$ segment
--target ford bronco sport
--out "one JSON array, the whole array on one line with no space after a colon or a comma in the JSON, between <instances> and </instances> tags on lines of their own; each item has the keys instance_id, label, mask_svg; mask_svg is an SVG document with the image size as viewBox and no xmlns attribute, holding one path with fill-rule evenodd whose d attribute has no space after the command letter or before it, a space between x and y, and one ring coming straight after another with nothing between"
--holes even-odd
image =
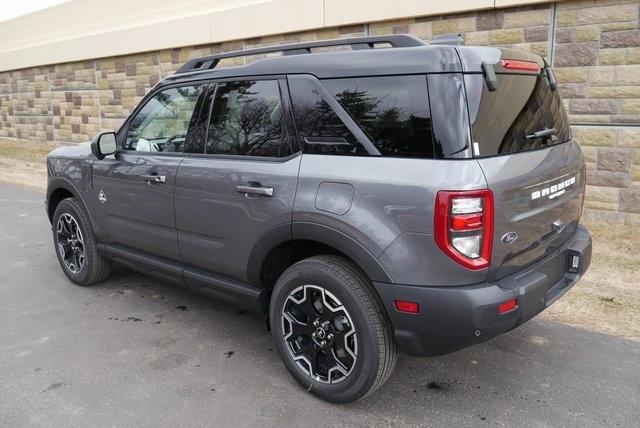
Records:
<instances>
[{"instance_id":1,"label":"ford bronco sport","mask_svg":"<svg viewBox=\"0 0 640 428\"><path fill-rule=\"evenodd\" d=\"M74 284L91 285L108 278L111 265L116 263L265 314L283 364L303 387L327 401L346 402L361 398L380 387L392 373L398 349L414 356L442 355L489 339L518 326L539 313L570 289L590 265L591 236L579 222L584 198L585 168L581 149L572 137L553 73L540 56L509 49L425 43L409 35L396 35L311 42L231 52L190 60L173 75L159 82L131 113L118 131L99 134L90 145L57 148L47 157L48 179L47 204L57 256L64 272ZM249 65L216 69L220 60L247 55L263 56Z\"/></svg>"}]
</instances>

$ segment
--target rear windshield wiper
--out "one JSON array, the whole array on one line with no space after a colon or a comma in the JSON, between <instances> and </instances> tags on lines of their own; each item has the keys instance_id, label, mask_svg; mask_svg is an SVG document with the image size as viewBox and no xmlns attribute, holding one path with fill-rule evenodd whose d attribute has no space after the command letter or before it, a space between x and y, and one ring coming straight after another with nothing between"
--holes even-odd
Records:
<instances>
[{"instance_id":1,"label":"rear windshield wiper","mask_svg":"<svg viewBox=\"0 0 640 428\"><path fill-rule=\"evenodd\" d=\"M526 136L527 139L534 139L546 137L551 136L556 134L557 132L555 128L545 128L545 129L538 131L534 132L533 134L527 135Z\"/></svg>"}]
</instances>

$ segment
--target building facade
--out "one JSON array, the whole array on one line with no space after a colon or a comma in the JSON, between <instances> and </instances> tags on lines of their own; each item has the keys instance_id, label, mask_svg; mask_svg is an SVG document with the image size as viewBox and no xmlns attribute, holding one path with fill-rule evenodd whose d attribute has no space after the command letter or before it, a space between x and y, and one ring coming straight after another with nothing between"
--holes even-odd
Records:
<instances>
[{"instance_id":1,"label":"building facade","mask_svg":"<svg viewBox=\"0 0 640 428\"><path fill-rule=\"evenodd\" d=\"M156 82L173 72L189 58L224 51L294 42L350 36L410 33L428 41L441 33L464 32L466 44L506 46L534 52L547 58L555 69L574 133L584 148L588 169L586 216L615 223L640 223L640 1L616 0L570 0L555 2L507 0L431 1L328 0L200 1L173 2L156 0L122 1L75 0L0 24L0 139L64 143L77 143L90 140L98 131L117 128L128 113ZM238 58L226 64L244 63L257 58Z\"/></svg>"}]
</instances>

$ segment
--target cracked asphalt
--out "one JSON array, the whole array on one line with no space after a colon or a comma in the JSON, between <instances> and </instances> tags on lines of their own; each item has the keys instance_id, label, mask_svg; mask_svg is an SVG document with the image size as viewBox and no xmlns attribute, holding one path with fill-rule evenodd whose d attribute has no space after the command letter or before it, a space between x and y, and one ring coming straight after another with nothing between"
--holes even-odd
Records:
<instances>
[{"instance_id":1,"label":"cracked asphalt","mask_svg":"<svg viewBox=\"0 0 640 428\"><path fill-rule=\"evenodd\" d=\"M280 361L261 317L124 269L116 270L107 282L85 289L69 282L58 266L41 194L0 183L0 426L228 426L284 425L299 426L403 426L430 425L481 426L485 425L520 426L640 426L640 343L538 319L486 343L445 357L418 359L402 356L393 376L383 388L365 400L340 407L320 401L297 386Z\"/></svg>"}]
</instances>

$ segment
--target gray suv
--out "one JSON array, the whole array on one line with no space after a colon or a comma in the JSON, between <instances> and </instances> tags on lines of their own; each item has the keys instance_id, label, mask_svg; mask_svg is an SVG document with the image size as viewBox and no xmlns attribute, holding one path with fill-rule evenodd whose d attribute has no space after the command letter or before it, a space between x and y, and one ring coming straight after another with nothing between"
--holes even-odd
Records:
<instances>
[{"instance_id":1,"label":"gray suv","mask_svg":"<svg viewBox=\"0 0 640 428\"><path fill-rule=\"evenodd\" d=\"M544 310L572 287L590 266L591 236L579 223L584 199L585 166L581 149L572 136L552 71L540 56L509 49L424 43L408 34L311 42L233 52L190 60L171 76L158 83L132 112L118 131L99 134L90 145L57 148L47 158L48 178L47 207L60 266L73 283L89 286L105 279L115 263L266 315L276 347L288 370L305 389L326 400L343 403L364 397L383 385L393 370L398 349L413 356L441 355L478 343L512 329ZM258 60L242 67L215 68L222 59L254 55Z\"/></svg>"}]
</instances>

